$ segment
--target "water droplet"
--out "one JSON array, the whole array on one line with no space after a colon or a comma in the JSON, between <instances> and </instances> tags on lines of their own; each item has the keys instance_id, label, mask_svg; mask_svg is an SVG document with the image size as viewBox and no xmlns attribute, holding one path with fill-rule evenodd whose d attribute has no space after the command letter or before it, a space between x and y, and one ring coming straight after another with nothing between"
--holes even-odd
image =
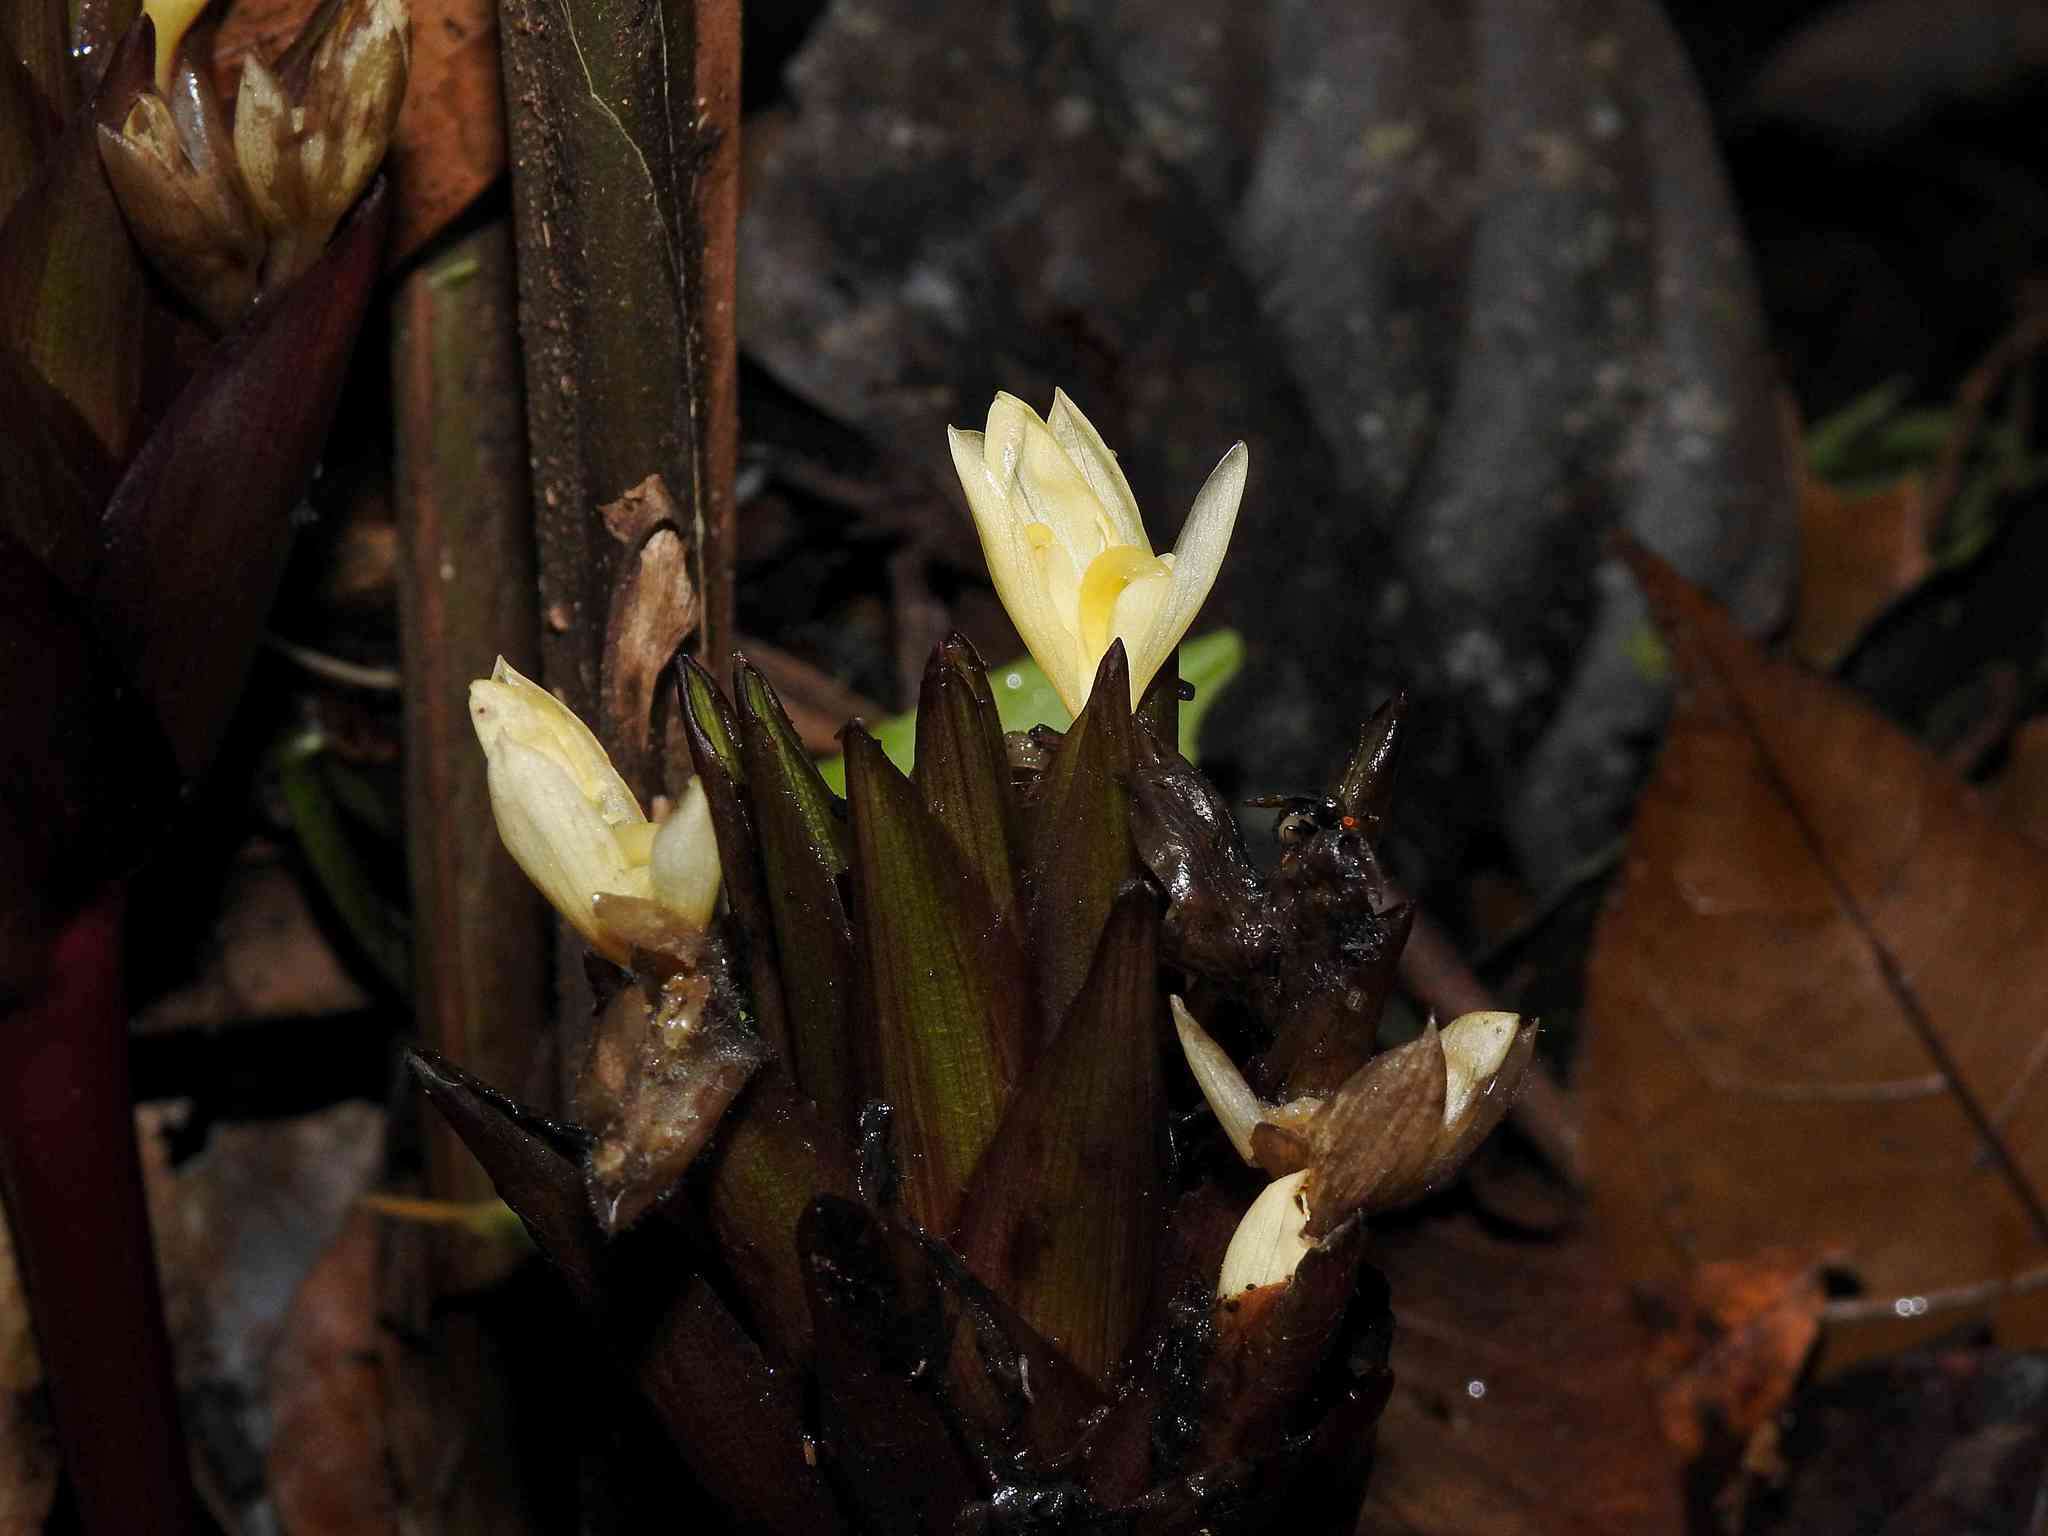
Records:
<instances>
[{"instance_id":1,"label":"water droplet","mask_svg":"<svg viewBox=\"0 0 2048 1536\"><path fill-rule=\"evenodd\" d=\"M1487 1389L1486 1383L1481 1379L1475 1378L1467 1381L1466 1390L1469 1398L1476 1400L1482 1399L1486 1395Z\"/></svg>"}]
</instances>

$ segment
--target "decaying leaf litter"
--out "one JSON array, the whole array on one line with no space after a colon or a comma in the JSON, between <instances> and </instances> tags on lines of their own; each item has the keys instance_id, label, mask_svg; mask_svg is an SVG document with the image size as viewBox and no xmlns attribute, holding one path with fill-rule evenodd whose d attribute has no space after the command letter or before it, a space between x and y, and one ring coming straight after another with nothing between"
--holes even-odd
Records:
<instances>
[{"instance_id":1,"label":"decaying leaf litter","mask_svg":"<svg viewBox=\"0 0 2048 1536\"><path fill-rule=\"evenodd\" d=\"M1734 1431L1743 1442L1741 1498L1725 1497L1718 1507L1755 1521L1792 1518L1823 1529L1825 1471L1818 1483L1801 1481L1805 1458L1854 1456L1842 1446L1858 1443L1854 1432L1815 1449L1815 1441L1776 1436L1774 1410L1795 1389L1802 1341L1809 1327L1818 1329L1829 1370L1844 1348L1895 1348L1889 1339L1875 1346L1843 1344L1867 1330L1869 1314L1888 1314L1888 1329L1901 1317L1896 1304L1917 1298L1927 1304L1924 1324L1942 1330L1994 1304L1998 1282L2027 1268L2022 1260L2032 1240L2024 1220L2009 1217L1993 1228L2012 1240L1995 1252L2016 1259L1954 1285L1934 1285L1909 1274L1898 1285L1886 1281L1894 1251L1902 1264L1912 1258L1912 1243L1902 1230L1888 1247L1874 1248L1847 1218L1822 1225L1796 1220L1786 1229L1776 1227L1772 1213L1798 1206L1784 1194L1759 1202L1753 1191L1762 1186L1777 1188L1787 1181L1771 1178L1746 1187L1738 1211L1717 1213L1729 1228L1692 1220L1698 1206L1685 1207L1679 1258L1674 1262L1670 1249L1673 1222L1660 1221L1652 1234L1623 1216L1644 1196L1636 1181L1649 1181L1654 1160L1604 1153L1610 1134L1601 1117L1612 1111L1609 1053L1616 1037L1629 1048L1665 1052L1646 1071L1629 1074L1633 1087L1699 1059L1684 1054L1706 1036L1736 1054L1787 1050L1785 1032L1751 1024L1744 1035L1740 1015L1768 1023L1781 1012L1809 1018L1827 1002L1802 1004L1781 989L1785 976L1800 976L1796 963L1775 971L1758 959L1756 947L1731 959L1723 974L1741 980L1755 1011L1723 1007L1702 1023L1683 987L1654 1000L1659 1018L1679 1020L1653 1035L1606 1029L1615 996L1607 961L1617 943L1625 947L1639 931L1626 926L1662 879L1679 890L1686 923L1702 920L1697 897L1726 898L1727 856L1744 849L1757 853L1756 864L1783 873L1782 843L1751 823L1785 827L1784 797L1753 789L1734 791L1734 806L1709 798L1707 807L1682 796L1677 807L1659 792L1665 773L1682 770L1691 785L1703 783L1701 770L1671 758L1701 751L1700 736L1712 737L1696 715L1697 693L1682 705L1659 777L1653 781L1642 814L1652 821L1636 830L1594 959L1593 999L1583 1026L1588 1076L1575 1080L1576 1104L1587 1113L1590 1171L1600 1228L1588 1229L1569 1214L1573 1203L1553 1185L1530 1184L1526 1172L1483 1171L1469 1193L1448 1197L1442 1207L1388 1225L1374 1234L1407 1333L1395 1333L1393 1362L1400 1384L1383 1424L1372 1506L1384 1529L1556 1529L1546 1523L1571 1518L1571 1529L1672 1529L1675 1498L1670 1455L1642 1435L1641 1405L1651 1401L1633 1346L1639 1320L1598 1239L1619 1236L1620 1276L1645 1294L1654 1334L1666 1345L1668 1359L1686 1360L1659 1377L1664 1422L1687 1452L1699 1442L1689 1441L1681 1425L1706 1425L1706 1439ZM982 372L1012 387L1041 370L1047 381L1082 377L1069 370L1077 353L1096 377L1087 397L1116 399L1121 428L1113 439L1143 458L1181 445L1177 434L1147 429L1161 397L1139 383L1154 364L1192 387L1181 399L1214 398L1219 389L1198 355L1185 366L1170 339L1177 335L1212 348L1217 335L1238 342L1240 355L1264 359L1257 366L1282 384L1270 394L1284 400L1307 400L1298 419L1314 423L1306 433L1301 427L1253 427L1255 449L1278 443L1260 459L1283 477L1297 476L1304 491L1293 503L1308 504L1329 484L1357 487L1357 476L1386 476L1373 493L1378 502L1432 508L1457 529L1454 515L1472 472L1446 455L1496 408L1472 380L1480 376L1480 365L1433 341L1432 328L1448 334L1460 329L1402 324L1402 302L1393 304L1394 319L1366 331L1376 341L1392 338L1396 346L1379 350L1425 381L1408 398L1387 394L1355 407L1341 388L1313 386L1329 378L1343 363L1342 346L1326 345L1326 355L1315 358L1315 342L1333 343L1336 332L1317 332L1313 307L1289 310L1283 301L1302 289L1288 286L1290 241L1300 241L1284 214L1293 184L1281 173L1288 157L1324 164L1330 156L1317 154L1315 135L1330 129L1314 116L1264 112L1265 98L1243 86L1218 82L1209 62L1216 56L1198 36L1196 45L1179 55L1164 55L1148 42L1143 19L1112 32L1085 10L1044 32L1025 20L1006 33L994 60L974 62L998 79L1022 81L1019 102L1046 101L1055 104L1050 114L1019 111L1017 128L993 128L984 120L968 136L985 166L1025 139L1022 124L1049 120L1084 159L1115 168L1115 178L1131 178L1141 216L1135 226L1172 234L1188 222L1187 206L1201 209L1190 227L1224 232L1216 248L1231 253L1201 325L1176 332L1171 326L1151 328L1164 357L1133 362L1121 327L1133 313L1114 273L1077 298L1070 288L1036 298L1038 280L1025 257L1013 254L979 269L1005 272L1006 285L973 290L976 321L995 348L1023 346L1016 332L1036 338L1023 368L975 355L967 342L957 343L962 363L934 369L916 360L934 355L928 341L877 354L883 378L916 379L921 366L947 387L972 397L981 387ZM1994 784L1989 797L2013 820L1988 823L2004 831L2016 826L2026 806L2040 800L2029 744L2036 733L2025 723L2035 705L2030 663L2039 657L2038 634L2030 636L2025 622L1958 634L1944 614L1961 604L1973 615L2010 613L2015 604L2010 582L2000 587L2000 571L2025 558L2012 551L2022 521L2012 515L2013 500L2031 488L2024 457L2024 412L2009 418L2020 426L2019 454L1979 478L1997 482L1978 533L1957 538L1953 490L1943 491L1944 466L1923 456L1917 484L1894 477L1879 485L1851 483L1845 476L1826 507L1807 506L1803 512L1802 584L1796 592L1797 610L1783 607L1787 592L1782 577L1789 568L1788 520L1774 525L1781 530L1755 547L1760 568L1777 571L1777 578L1764 578L1764 588L1777 584L1762 609L1750 588L1745 617L1759 619L1766 610L1797 613L1791 647L1814 662L1844 662L1844 677L1871 688L1894 713L1937 748L1947 765L1926 753L1873 786L1862 773L1821 773L1824 804L1838 779L1853 778L1862 798L1861 823L1887 824L1869 811L1870 801L1890 804L1877 792L1893 784L1911 785L1913 803L1949 805L1958 798L1938 775L1960 769L1986 776ZM1015 643L1003 644L1002 619L973 591L959 589L960 573L972 566L958 545L965 524L902 444L913 438L894 424L908 420L910 391L900 381L875 397L890 403L853 405L826 362L813 359L810 373L795 369L786 343L764 339L754 355L776 376L753 378L764 428L755 457L759 488L751 505L761 524L743 532L742 590L766 595L790 618L746 621L769 631L771 638L793 642L796 653L762 661L785 700L803 691L825 697L835 671L869 698L884 701L875 711L915 703L916 681L929 640L943 634L948 617L993 632L984 654L1013 655ZM1384 645L1371 664L1373 676L1364 682L1352 668L1342 686L1361 695L1350 716L1364 714L1377 695L1396 680L1405 682L1451 725L1423 737L1423 750L1411 758L1403 794L1435 798L1447 815L1424 818L1419 832L1395 822L1395 837L1408 839L1390 859L1432 903L1448 903L1458 927L1469 934L1470 913L1499 898L1501 889L1470 883L1468 857L1475 828L1500 817L1502 803L1543 803L1540 777L1519 783L1515 773L1534 740L1553 763L1587 761L1561 755L1565 746L1612 739L1617 730L1642 740L1640 703L1602 714L1603 684L1621 672L1649 680L1644 697L1654 697L1659 648L1648 644L1632 588L1616 582L1612 570L1597 589L1613 612L1594 626L1602 639L1589 651L1562 632L1584 622L1574 604L1570 622L1553 633L1536 620L1537 645L1523 643L1529 629L1515 630L1512 601L1497 603L1487 622L1500 625L1491 648L1465 631L1441 633L1442 592L1431 592L1431 582L1462 584L1476 595L1500 595L1515 589L1487 561L1454 562L1448 568L1427 537L1396 535L1390 563L1408 578L1402 598L1376 588L1368 605L1382 622L1353 632L1367 646ZM1456 263L1468 228L1492 234L1505 271L1522 258L1516 235L1546 228L1569 199L1584 192L1569 174L1574 146L1570 135L1546 136L1546 123L1487 122L1471 115L1472 108L1424 104L1421 132L1407 131L1411 118L1398 111L1362 123L1358 117L1336 126L1359 126L1365 209L1361 230L1350 242L1318 230L1315 245L1336 252L1373 240L1374 220L1393 222L1388 211L1422 206L1415 188L1441 172L1424 162L1429 154L1475 157L1475 164L1513 164L1519 176L1533 165L1536 172L1518 209L1504 209L1497 188L1482 177L1462 207L1456 198L1435 221L1408 219L1403 236L1412 243L1394 260L1394 273L1428 273ZM945 95L932 83L940 77L898 86L891 76L865 71L847 40L830 30L841 18L828 18L792 76L792 88L781 107L792 123L762 123L754 152L773 173L791 173L790 165L815 179L830 176L829 158L810 169L802 153L777 162L775 142L779 134L785 145L805 143L801 134L833 132L836 105L851 100L837 70L861 82L880 99L899 88L911 94L906 135L886 132L897 119L874 107L860 126L885 130L878 135L891 153L863 173L874 179L858 196L889 207L888 194L876 190L885 171L909 184L945 160L947 134L966 132L916 92ZM1956 1412L1951 1436L1900 1460L1900 1518L1934 1519L1941 1512L1976 1508L1965 1497L1972 1488L2024 1490L2029 1477L2039 1477L2024 1410L1977 1420ZM323 682L324 750L336 772L326 776L329 792L365 809L351 765L368 764L372 800L391 789L377 780L389 764L390 718L347 689ZM1618 814L1628 804L1624 792L1605 790L1610 810L1548 844L1560 830L1525 808L1510 833L1521 851L1524 871L1548 868L1539 890L1563 869L1576 869L1590 856L1596 864L1607 842L1620 829ZM1596 535L1600 517L1586 515L1581 462L1571 462L1551 484L1567 490L1560 505L1545 491L1519 487L1561 525L1594 529L1581 543L1559 543L1567 573L1560 579L1524 572L1532 599L1584 578L1601 560ZM1974 857L1954 853L1954 844L1976 847L1986 823L1972 811L1977 836L1957 835L1951 827L1930 848L1890 826L1892 856L1879 872L1898 879L1922 878L1938 886L1975 888L1980 875ZM821 240L790 240L775 251L782 263L824 255L821 268L844 262L836 290L842 302L849 286L842 281L848 269L862 274L851 292L865 293L870 282L885 292L916 259L847 242L835 229ZM1775 402L1766 387L1734 389L1753 484L1769 486L1781 518L1795 503L1789 477L1782 478L1783 438L1758 447L1767 429L1776 430ZM416 1453L433 1420L402 1424L403 1415L386 1416L387 1433L398 1438L397 1462L421 1473L404 1495L409 1507L453 1519L445 1460ZM2017 1181L1997 1179L1996 1160L1973 1148L1968 1110L1956 1110L1962 1129L1928 1144L1947 1160L1944 1176L1966 1190L2008 1191L1990 1196L2025 1208ZM300 633L332 650L357 650L357 659L373 667L395 660L390 653L388 610L364 624L356 613L341 621L324 611ZM1544 1277L1570 1274L1569 1294L1606 1296L1612 1303L1586 1309L1581 1332L1554 1350L1538 1349L1527 1340L1526 1318L1561 1307ZM1773 1102L1803 1110L1814 1107L1799 1096L1815 1089L1810 1057L1795 1057L1798 1070L1772 1077L1749 1070L1757 1062L1745 1059L1739 1071L1712 1073L1709 1099L1791 1089L1792 1097ZM1307 32L1231 18L1216 23L1223 36L1273 61L1278 79L1300 69ZM1546 103L1543 68L1512 58L1519 46L1513 27L1485 19L1474 36L1498 47L1485 67L1529 71L1512 77L1518 108L1539 116ZM1407 18L1394 30L1395 51L1453 73L1471 65L1470 55L1425 18ZM1585 57L1596 80L1607 70L1634 84L1644 72L1626 70L1640 17L1623 16L1614 51L1599 24L1612 18L1573 17L1591 33ZM1474 355L1486 355L1487 323L1496 313L1485 302L1489 278L1484 262L1464 267L1463 286L1431 301L1452 318L1475 316ZM1555 302L1559 336L1571 336L1573 305L1586 295L1628 286L1627 267L1604 266L1596 259L1562 287L1546 291L1544 303ZM1828 955L1848 967L1839 927L1855 920L1824 911L1825 903L1769 907L1770 922L1796 911L1808 925L1805 961ZM1528 964L1531 943L1556 951L1561 946L1536 927L1502 951L1507 977L1533 976L1540 987L1576 970L1567 939L1566 954ZM2008 1364L1993 1354L1933 1354L1927 1368L1940 1383L1981 1377L2003 1381L2000 1372L2025 1371L2023 1360ZM1550 1484L1557 1468L1595 1436L1615 1453L1570 1482L1585 1491L1582 1508L1560 1507ZM1318 597L1316 569L1341 573L1364 563L1347 535L1323 540L1326 559L1295 571L1308 595L1295 605L1305 615L1329 599ZM1629 332L1625 321L1586 354L1589 367L1620 344L1685 357L1684 329ZM1661 811L1681 818L1681 828L1655 834L1707 852L1675 873L1639 854ZM1543 656L1553 681L1537 682L1534 668L1512 690L1491 686L1486 663L1495 656ZM330 1047L317 1054L322 1067L338 1063L370 1097L381 1094L373 1049L353 1055ZM1894 969L1910 983L1922 977L1921 966L1893 955L1883 935L1864 944L1865 982L1873 969L1881 983ZM1257 670L1272 663L1260 653L1259 624L1239 617L1239 627L1247 633L1254 694L1241 697L1240 710L1284 694ZM1845 707L1837 690L1801 714L1801 749L1835 733L1833 722ZM910 302L879 326L885 334L922 337L932 321L921 306L935 290L912 289ZM1269 781L1251 776L1240 749L1224 748L1221 767L1244 775L1241 788L1295 790L1316 788L1313 775ZM348 1243L336 1250L336 1262L322 1273L346 1276L346 1286L360 1297L365 1278L360 1225ZM824 517L853 515L852 531L830 541L828 558L809 560L789 558L792 551L817 541L816 528ZM1563 391L1557 417L1500 418L1509 443L1528 440L1515 432L1557 436L1559 416L1570 415L1569 391ZM368 487L328 493L359 522L369 507L369 524L376 527L378 494L375 475ZM236 5L222 51L238 26L267 35L288 35L289 23L273 23L259 8ZM2000 1304L2000 1342L2029 1343L2024 1305ZM1770 893L1774 901L1809 893L1834 867L1818 859L1821 872L1775 883ZM1371 72L1372 48L1330 46L1321 49L1376 83L1381 77ZM1470 1276L1481 1273L1526 1272L1527 1284L1510 1283L1499 1297L1472 1290ZM314 993L309 1006L353 1010L361 1008L361 980L353 988ZM2002 950L1993 949L1975 968L1989 992L2011 975ZM374 852L376 818L347 813L342 824L356 837L359 852ZM2023 910L2025 881L2009 871L1994 878L2007 900L2002 917ZM155 1059L159 1076L174 1083L195 1059L169 1046ZM1592 499L1625 502L1639 466L1620 464L1611 486ZM495 152L488 142L464 141L472 160L435 163L480 165L479 182L489 181ZM1625 93L1612 101L1628 133L1641 131L1648 139L1664 130L1636 118ZM1875 1082L1928 1086L1928 1070L1850 1080L1853 1091ZM1140 483L1171 484L1188 466L1158 465L1131 474ZM1713 1317L1689 1347L1678 1323L1692 1306ZM1736 730L1735 741L1721 741L1716 774L1749 782L1761 771L1752 761L1745 775L1719 774L1745 733ZM459 1236L449 1245L457 1254L498 1251L496 1238ZM422 1228L375 1226L379 1243L416 1243ZM1627 973L1641 966L1624 960L1623 1014L1647 1012L1650 1004L1626 990ZM1400 1302L1403 1293L1437 1292L1456 1300L1455 1306ZM401 1357L387 1358L381 1369L388 1385L414 1371ZM1816 1200L1832 1205L1841 1186L1818 1170ZM1705 414L1676 418L1675 430L1713 418L1716 401L1689 403ZM1666 635L1662 650L1684 669L1684 634ZM511 1477L512 1459L486 1456L481 1464L498 1480ZM1712 1234L1732 1228L1741 1237L1740 1251L1720 1251ZM372 1497L365 1529L381 1529L389 1508ZM1450 1445L1482 1444L1477 1456L1438 1461ZM1725 368L1729 378L1749 378L1753 363L1738 354ZM442 31L462 47L477 33L466 21ZM279 676L267 684L282 698L308 684ZM288 1093L323 1096L327 1091L312 1074ZM355 1029L374 1036L390 1026L355 1014ZM1085 205L1070 215L1079 227L1107 215ZM320 1517L299 1500L295 1520L317 1530ZM454 1392L447 1412L475 1412L475 1401ZM1486 159L1487 145L1512 149L1517 159L1499 162ZM1933 686L1917 657L1933 657L1943 671ZM233 1086L218 1090L221 1105L233 1114L235 1095L246 1090ZM916 24L910 18L884 17L883 35ZM1844 544L1831 546L1823 511L1843 530ZM323 923L334 914L327 898L316 899L313 916ZM1729 927L1740 911L1724 907L1706 912ZM1877 857L1852 837L1852 864ZM1559 1403L1570 1409L1555 1416L1569 1428L1559 1435L1546 1410ZM1522 899L1510 893L1501 909L1510 925ZM381 1009L389 995L373 974L366 977ZM1557 1044L1573 1033L1569 1013L1558 1017ZM919 221L900 221L898 228L912 240L925 228ZM1597 158L1594 184L1611 189L1613 180ZM927 20L924 42L943 37L943 22ZM1946 1016L1935 1021L1934 1039L1945 1044L1950 1033ZM479 1231L494 1230L485 1208L477 1207L474 1224ZM1773 1236L1788 1237L1798 1245L1789 1252L1767 1246ZM1529 1467L1549 1459L1551 1478L1531 1478ZM1610 1171L1614 1165L1630 1170L1618 1194ZM1552 687L1566 702L1530 705ZM1928 1397L1928 1423L1950 1423ZM1683 232L1653 232L1652 249L1659 240L1683 241ZM956 278L977 269L974 262L942 269ZM1670 364L1647 363L1642 376L1656 378ZM1243 125L1256 121L1270 135L1270 145ZM1907 1374L1923 1368L1906 1356L1895 1369ZM280 1455L300 1455L289 1436L282 1437ZM533 1519L542 1504L500 1519ZM342 941L361 978L361 952ZM1707 936L1688 948L1688 954L1709 954ZM1532 1442L1548 1432L1544 1457L1532 1452ZM1643 399L1666 400L1654 384L1644 387ZM906 52L905 74L919 74L914 54ZM858 183L842 178L835 196L845 196ZM1928 941L1945 956L1936 923ZM1847 1412L1816 1398L1817 1412ZM1609 429L1597 417L1591 431L1596 440ZM358 1300L348 1302L358 1320L368 1316ZM1018 224L998 219L993 227L1014 233ZM1833 1401L1854 1405L1853 1386ZM1991 924L1969 934L1988 943ZM1211 409L1220 424L1227 412L1220 400ZM908 639L913 626L924 625L922 642ZM1435 425L1434 411L1462 427ZM1557 1236L1558 1220L1571 1225L1571 1236ZM1762 1293L1763 1300L1731 1301L1729 1297ZM1685 827L1682 818L1705 816L1702 825ZM1995 1010L1985 1005L1969 1011L1979 1019ZM761 206L773 213L774 184ZM1920 859L1935 861L1927 874L1915 868ZM1398 93L1403 87L1393 81L1375 88ZM1375 387L1388 376L1384 368L1371 374ZM490 71L467 77L493 84ZM1379 422L1377 434L1360 425L1368 419ZM1595 1371L1585 1363L1597 1355L1604 1367ZM1014 310L1011 323L989 317ZM1942 1095L1925 1092L1927 1103L1942 1103ZM1188 188L1198 195L1191 202L1177 195ZM802 401L780 392L793 384ZM816 414L820 406L837 418L836 423ZM1400 527L1432 527L1427 518ZM1999 868L2027 861L2002 857ZM1383 452L1390 440L1407 451ZM1298 439L1305 445L1299 454L1287 450ZM224 1505L247 1495L231 1490ZM1752 343L1735 337L1735 353ZM836 697L832 713L849 713ZM363 1414L359 1423L374 1424L377 1415ZM1230 152L1202 156L1227 143ZM1329 302L1345 304L1340 287ZM364 1456L361 1465L379 1464L375 1455ZM436 1230L470 1232L459 1224ZM1806 489L1809 502L1827 500ZM1567 435L1585 428L1564 423ZM1669 1171L1670 1163L1655 1162L1655 1170ZM290 1484L281 1468L279 1490ZM1225 431L1248 430L1234 421ZM1004 113L987 114L998 126ZM387 898L394 886L379 881ZM1557 49L1559 65L1571 54ZM1653 170L1642 185L1657 184ZM451 129L436 132L451 143Z\"/></svg>"}]
</instances>

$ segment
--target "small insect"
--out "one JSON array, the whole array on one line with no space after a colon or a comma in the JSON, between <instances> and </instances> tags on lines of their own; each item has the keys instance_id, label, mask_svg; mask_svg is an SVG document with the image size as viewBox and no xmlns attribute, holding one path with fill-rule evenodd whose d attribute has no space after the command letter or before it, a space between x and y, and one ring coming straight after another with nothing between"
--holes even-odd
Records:
<instances>
[{"instance_id":1,"label":"small insect","mask_svg":"<svg viewBox=\"0 0 2048 1536\"><path fill-rule=\"evenodd\" d=\"M1361 824L1357 817L1347 813L1334 796L1269 795L1254 797L1245 802L1249 807L1264 809L1280 809L1283 813L1275 824L1275 836L1283 847L1297 847L1318 833L1357 831Z\"/></svg>"}]
</instances>

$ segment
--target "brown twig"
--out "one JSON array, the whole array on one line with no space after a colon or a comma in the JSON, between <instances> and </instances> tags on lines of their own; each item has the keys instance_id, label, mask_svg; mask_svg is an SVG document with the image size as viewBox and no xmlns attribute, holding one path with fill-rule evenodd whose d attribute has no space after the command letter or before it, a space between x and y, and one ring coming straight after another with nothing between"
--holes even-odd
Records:
<instances>
[{"instance_id":1,"label":"brown twig","mask_svg":"<svg viewBox=\"0 0 2048 1536\"><path fill-rule=\"evenodd\" d=\"M509 229L500 221L469 234L407 278L396 298L393 349L397 500L401 541L399 589L405 675L406 789L415 923L418 1035L433 1048L543 1103L548 1102L543 908L498 843L480 750L469 718L467 690L502 655L522 671L537 669L533 534L529 511ZM431 1120L428 1190L450 1201L483 1198L491 1187L453 1135Z\"/></svg>"}]
</instances>

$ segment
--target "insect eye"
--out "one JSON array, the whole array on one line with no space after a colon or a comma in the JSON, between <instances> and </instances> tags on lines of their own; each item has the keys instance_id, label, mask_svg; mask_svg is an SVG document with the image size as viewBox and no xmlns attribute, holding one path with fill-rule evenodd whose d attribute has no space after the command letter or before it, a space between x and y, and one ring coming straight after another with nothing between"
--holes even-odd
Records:
<instances>
[{"instance_id":1,"label":"insect eye","mask_svg":"<svg viewBox=\"0 0 2048 1536\"><path fill-rule=\"evenodd\" d=\"M1282 816L1276 825L1276 836L1283 846L1293 847L1307 840L1319 830L1319 825L1314 815L1304 811L1295 811Z\"/></svg>"}]
</instances>

